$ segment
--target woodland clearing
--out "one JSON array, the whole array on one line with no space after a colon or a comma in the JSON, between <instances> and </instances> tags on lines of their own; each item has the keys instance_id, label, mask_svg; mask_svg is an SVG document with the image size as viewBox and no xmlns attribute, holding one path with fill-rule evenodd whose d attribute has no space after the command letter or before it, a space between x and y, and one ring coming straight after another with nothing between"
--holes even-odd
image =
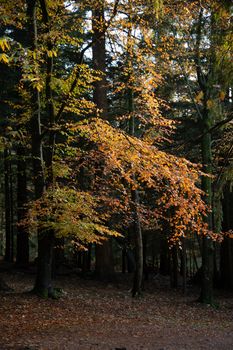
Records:
<instances>
[{"instance_id":1,"label":"woodland clearing","mask_svg":"<svg viewBox=\"0 0 233 350\"><path fill-rule=\"evenodd\" d=\"M102 283L88 279L83 279L76 275L60 276L55 280L56 284L64 290L64 294L59 300L41 299L27 292L32 288L34 276L16 270L1 273L4 280L14 290L10 292L2 292L0 302L0 326L1 332L0 349L28 350L75 349L85 350L90 349L152 350L200 349L229 350L233 349L233 296L227 293L215 295L220 305L216 309L197 303L198 289L196 293L188 291L186 296L182 295L181 290L173 291L165 283L161 283L155 278L146 283L144 297L139 299L131 297L129 275L121 276L117 285Z\"/></svg>"}]
</instances>

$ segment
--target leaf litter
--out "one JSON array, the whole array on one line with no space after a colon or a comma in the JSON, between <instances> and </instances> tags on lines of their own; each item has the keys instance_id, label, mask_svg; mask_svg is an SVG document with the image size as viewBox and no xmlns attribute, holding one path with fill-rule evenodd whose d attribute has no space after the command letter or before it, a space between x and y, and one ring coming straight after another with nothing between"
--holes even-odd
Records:
<instances>
[{"instance_id":1,"label":"leaf litter","mask_svg":"<svg viewBox=\"0 0 233 350\"><path fill-rule=\"evenodd\" d=\"M41 299L27 292L33 287L33 277L23 273L12 272L2 274L5 281L14 291L0 294L0 349L31 350L35 349L46 350L60 349L123 350L181 350L185 349L192 350L233 350L233 300L232 295L221 295L218 299L220 307L216 309L196 303L198 293L189 292L187 296L183 296L180 290L176 291L163 287L153 286L153 281L149 281L142 299L131 299L128 276L116 285L105 284L91 280L84 280L77 276L60 277L54 282L65 291L62 298L58 300L47 300Z\"/></svg>"}]
</instances>

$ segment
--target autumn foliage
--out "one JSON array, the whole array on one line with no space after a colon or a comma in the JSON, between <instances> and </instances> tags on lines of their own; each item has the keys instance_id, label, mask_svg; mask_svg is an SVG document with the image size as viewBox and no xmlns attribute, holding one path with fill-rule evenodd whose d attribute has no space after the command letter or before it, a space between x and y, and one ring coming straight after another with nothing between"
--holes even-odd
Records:
<instances>
[{"instance_id":1,"label":"autumn foliage","mask_svg":"<svg viewBox=\"0 0 233 350\"><path fill-rule=\"evenodd\" d=\"M1 135L0 145L5 154L7 164L9 154L24 162L26 181L24 193L29 189L30 194L20 197L20 184L18 188L18 226L31 234L38 233L38 254L39 278L45 271L45 261L50 268L49 274L51 278L52 254L55 239L60 239L76 248L85 250L91 243L103 245L108 238L115 237L123 241L130 229L135 235L134 249L141 248L140 264L141 276L144 262L142 255L142 232L161 232L169 241L171 247L181 247L185 237L203 237L203 256L212 256L212 241L222 241L219 215L217 224L215 200L220 206L222 190L226 182L225 164L230 163L231 147L226 161L221 160L226 149L223 141L216 140L218 151L212 147L212 132L230 119L227 109L226 97L228 92L228 104L232 103L232 92L229 77L230 22L228 1L220 6L217 1L206 1L204 5L197 1L188 2L172 1L98 1L86 0L82 2L55 0L22 0L15 3L4 1L0 9L3 31L0 40L0 66L4 68L3 80L6 85L3 94L3 107L4 131ZM196 139L188 161L185 157L185 143L174 148L178 138L188 138L193 129ZM194 123L195 127L182 131L184 122ZM232 139L230 128L224 131L229 144ZM46 280L47 296L51 291L51 282ZM22 170L17 170L18 182L22 181ZM140 243L137 247L135 234L137 230ZM212 158L213 151L217 154L218 162ZM223 165L218 176L219 165L222 161ZM215 178L217 190L213 193ZM232 232L227 229L229 238Z\"/></svg>"}]
</instances>

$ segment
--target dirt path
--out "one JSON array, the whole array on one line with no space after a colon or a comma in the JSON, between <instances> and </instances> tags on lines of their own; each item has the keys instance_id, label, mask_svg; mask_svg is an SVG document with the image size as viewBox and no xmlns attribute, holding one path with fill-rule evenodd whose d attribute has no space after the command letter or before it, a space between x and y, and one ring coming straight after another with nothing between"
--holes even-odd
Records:
<instances>
[{"instance_id":1,"label":"dirt path","mask_svg":"<svg viewBox=\"0 0 233 350\"><path fill-rule=\"evenodd\" d=\"M49 349L76 349L85 350L90 349L151 350L176 350L191 349L233 350L233 297L220 297L220 308L216 310L209 307L204 307L194 302L195 295L184 297L178 292L167 290L155 289L146 293L143 299L132 299L126 285L122 285L118 288L104 285L91 281L82 281L78 277L62 278L57 282L62 286L66 293L60 300L42 300L32 295L21 292L30 289L32 280L23 274L17 273L4 277L8 284L15 289L15 293L1 294L0 309L0 349Z\"/></svg>"}]
</instances>

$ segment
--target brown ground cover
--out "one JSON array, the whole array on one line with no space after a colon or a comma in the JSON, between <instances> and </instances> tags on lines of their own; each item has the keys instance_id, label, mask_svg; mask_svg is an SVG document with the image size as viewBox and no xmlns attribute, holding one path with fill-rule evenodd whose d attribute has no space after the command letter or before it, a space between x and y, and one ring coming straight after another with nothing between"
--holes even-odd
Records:
<instances>
[{"instance_id":1,"label":"brown ground cover","mask_svg":"<svg viewBox=\"0 0 233 350\"><path fill-rule=\"evenodd\" d=\"M198 293L189 293L184 297L180 291L173 291L167 286L159 287L158 281L149 281L143 299L131 299L128 281L121 281L118 286L103 284L94 281L81 279L77 276L61 277L55 282L66 292L60 300L44 300L26 292L32 287L34 277L21 272L10 272L1 274L10 287L14 288L14 292L0 294L0 349L47 349L78 349L82 350L107 349L135 350L144 349L159 350L194 349L233 350L233 295L218 296L219 308L215 309L211 307L201 305L195 302Z\"/></svg>"}]
</instances>

